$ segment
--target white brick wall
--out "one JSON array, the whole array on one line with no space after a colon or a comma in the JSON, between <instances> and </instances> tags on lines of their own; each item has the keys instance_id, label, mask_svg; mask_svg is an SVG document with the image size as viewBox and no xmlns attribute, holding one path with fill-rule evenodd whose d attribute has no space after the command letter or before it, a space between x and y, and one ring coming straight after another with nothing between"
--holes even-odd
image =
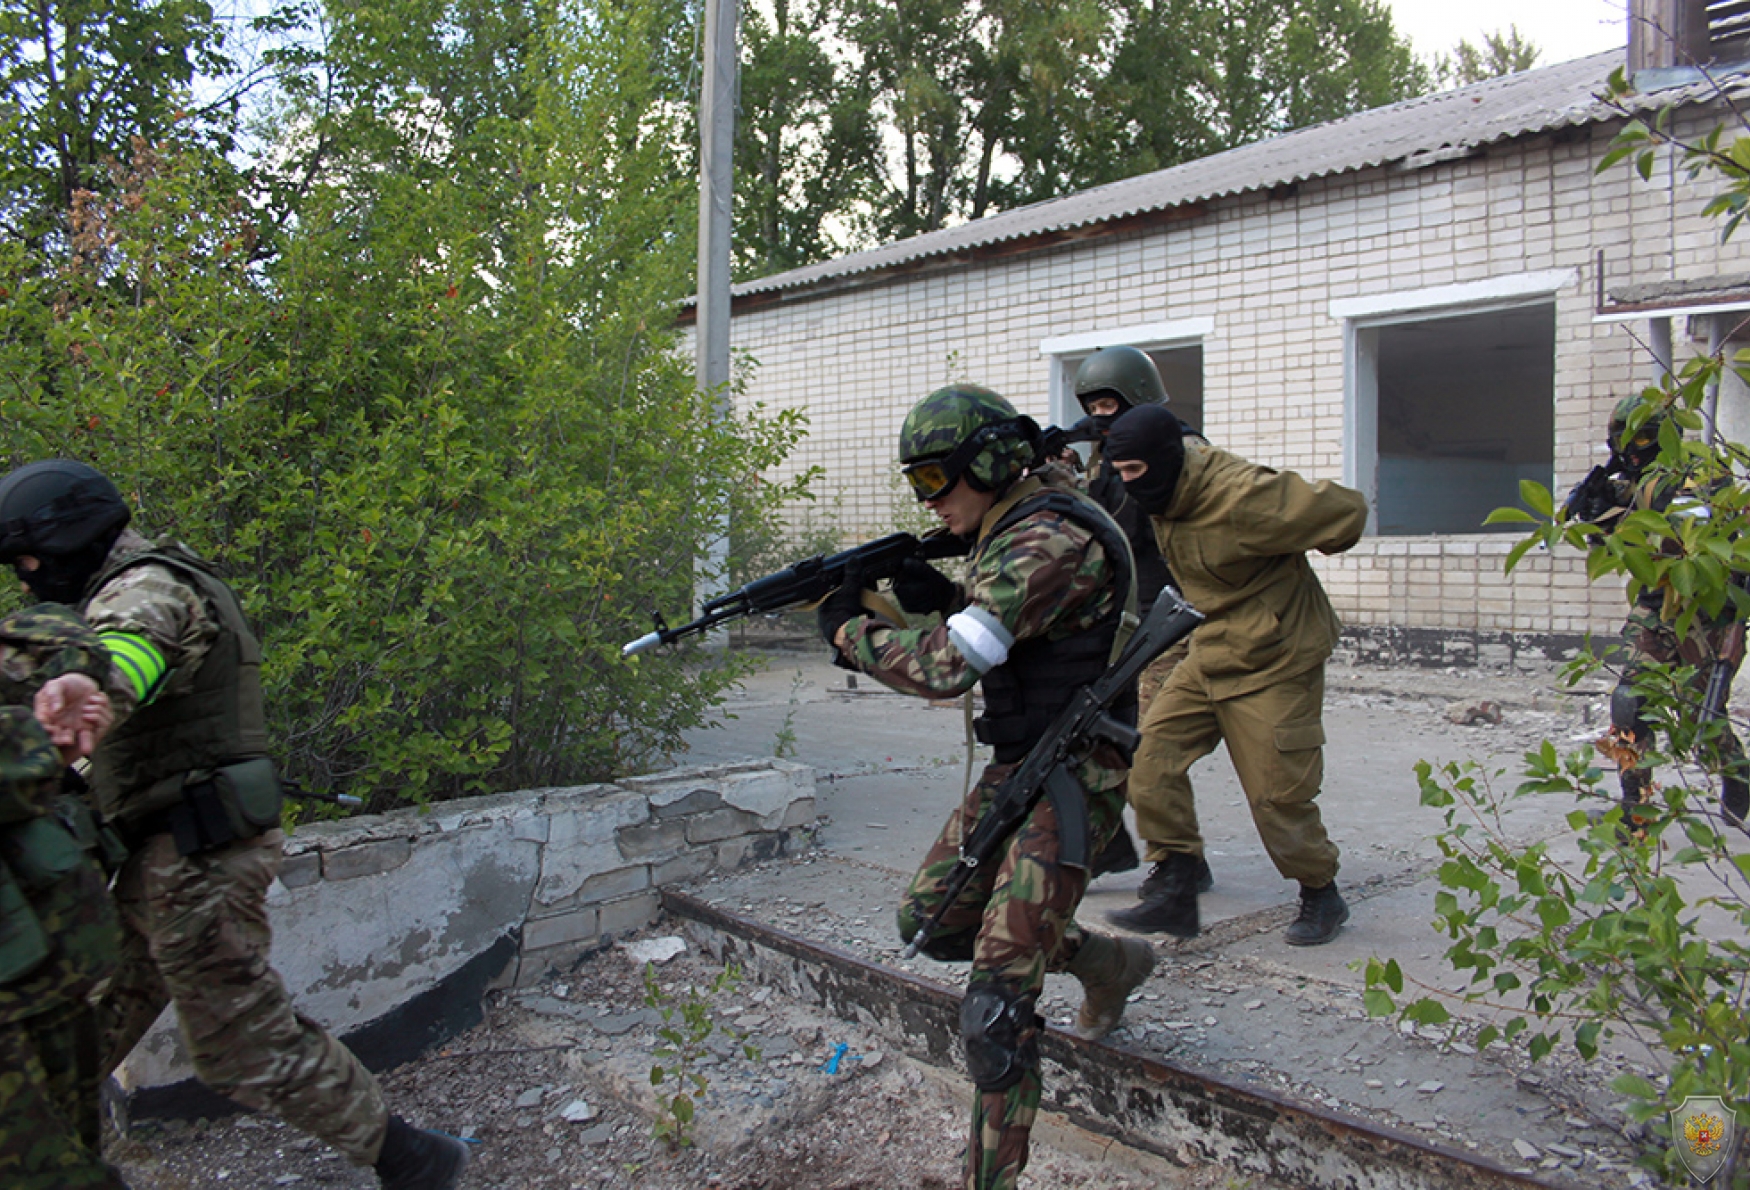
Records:
<instances>
[{"instance_id":1,"label":"white brick wall","mask_svg":"<svg viewBox=\"0 0 1750 1190\"><path fill-rule=\"evenodd\" d=\"M736 315L733 344L758 362L746 400L806 411L813 427L787 468L823 467L820 495L840 498L846 538L871 537L892 527L894 498L910 499L892 481L893 443L909 405L952 378L988 384L1043 423L1048 417L1049 361L1038 352L1045 338L1174 319L1214 317L1215 332L1204 341L1205 431L1212 441L1249 459L1323 479L1343 477L1344 325L1330 314L1331 302L1545 270L1573 270L1578 281L1557 293L1555 463L1558 487L1573 482L1596 460L1609 409L1618 397L1645 383L1649 368L1634 340L1642 324L1600 325L1592 322L1600 248L1611 284L1744 271L1749 236L1721 246L1717 223L1698 215L1708 192L1663 163L1646 184L1626 166L1593 171L1614 130L1599 128L1497 146L1481 157L1407 172L1376 171L1306 182L1287 200L1255 194L1211 202L1203 216L1152 230L910 278L881 280ZM1318 562L1338 609L1348 624L1532 634L1614 633L1624 610L1619 583L1587 584L1580 556L1529 555L1510 577L1500 572L1510 539L1478 535L1434 538L1369 538L1347 555Z\"/></svg>"}]
</instances>

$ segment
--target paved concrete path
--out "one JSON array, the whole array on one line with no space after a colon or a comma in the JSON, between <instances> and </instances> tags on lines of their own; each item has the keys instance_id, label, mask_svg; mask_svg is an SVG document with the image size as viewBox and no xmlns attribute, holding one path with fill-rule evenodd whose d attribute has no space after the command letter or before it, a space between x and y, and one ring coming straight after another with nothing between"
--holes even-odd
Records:
<instances>
[{"instance_id":1,"label":"paved concrete path","mask_svg":"<svg viewBox=\"0 0 1750 1190\"><path fill-rule=\"evenodd\" d=\"M1414 762L1483 759L1515 783L1517 757L1547 737L1565 751L1595 738L1604 715L1603 687L1576 693L1561 688L1554 666L1529 673L1334 667L1329 674L1324 818L1343 855L1339 881L1352 907L1352 920L1335 942L1318 948L1289 948L1280 935L1293 913L1297 887L1277 874L1262 849L1225 751L1209 757L1193 772L1215 888L1201 899L1204 935L1189 943L1157 939L1161 963L1113 1040L1184 1066L1212 1070L1400 1126L1581 1185L1638 1185L1615 1096L1602 1088L1632 1054L1617 1054L1586 1067L1567 1057L1530 1067L1514 1054L1444 1044L1445 1030L1414 1033L1364 1015L1360 964L1372 955L1398 958L1411 978L1449 989L1464 983L1442 960L1445 938L1431 929L1441 812L1420 806ZM818 857L712 882L699 890L704 898L958 987L962 973L929 960L901 961L892 910L913 868L962 790L966 758L963 708L903 697L832 667L815 651L763 653L764 667L728 704L722 725L692 733L678 763L708 763L782 754L816 767L825 825ZM1531 798L1509 818L1509 832L1523 841L1560 834L1571 802ZM1133 903L1141 871L1103 877L1084 900L1082 921L1101 928L1107 912ZM1042 1009L1059 1022L1072 1018L1080 991L1068 977L1052 977ZM1501 706L1502 722L1458 726L1448 712L1487 700Z\"/></svg>"}]
</instances>

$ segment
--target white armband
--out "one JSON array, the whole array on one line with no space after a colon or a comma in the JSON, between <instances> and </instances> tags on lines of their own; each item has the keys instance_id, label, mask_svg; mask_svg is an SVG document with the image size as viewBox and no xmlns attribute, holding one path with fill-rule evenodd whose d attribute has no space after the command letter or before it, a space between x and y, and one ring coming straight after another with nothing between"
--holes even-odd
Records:
<instances>
[{"instance_id":1,"label":"white armband","mask_svg":"<svg viewBox=\"0 0 1750 1190\"><path fill-rule=\"evenodd\" d=\"M981 606L971 605L964 610L951 615L945 623L950 641L965 657L975 671L982 675L1004 663L1015 639L997 617Z\"/></svg>"}]
</instances>

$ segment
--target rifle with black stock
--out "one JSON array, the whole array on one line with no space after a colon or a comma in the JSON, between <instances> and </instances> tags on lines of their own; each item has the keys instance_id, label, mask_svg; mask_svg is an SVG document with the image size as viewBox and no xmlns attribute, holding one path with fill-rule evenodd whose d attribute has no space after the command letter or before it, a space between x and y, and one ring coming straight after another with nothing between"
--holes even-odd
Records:
<instances>
[{"instance_id":1,"label":"rifle with black stock","mask_svg":"<svg viewBox=\"0 0 1750 1190\"><path fill-rule=\"evenodd\" d=\"M868 584L897 575L905 560L914 557L926 561L966 556L972 542L941 531L920 537L904 532L891 534L837 553L812 556L705 603L698 618L672 629L659 613L654 616L655 630L624 645L621 653L628 657L662 644L670 644L738 619L804 609L823 600L841 586L848 566L855 564Z\"/></svg>"},{"instance_id":2,"label":"rifle with black stock","mask_svg":"<svg viewBox=\"0 0 1750 1190\"><path fill-rule=\"evenodd\" d=\"M1081 686L1016 768L999 787L985 813L963 839L957 861L947 877L938 908L912 938L903 955L915 958L980 867L995 861L1005 843L1043 796L1051 798L1058 809L1060 860L1085 867L1089 849L1083 790L1072 769L1100 742L1110 742L1130 756L1141 739L1136 728L1113 717L1108 709L1154 659L1192 632L1205 619L1170 587L1164 588L1116 661L1094 682Z\"/></svg>"}]
</instances>

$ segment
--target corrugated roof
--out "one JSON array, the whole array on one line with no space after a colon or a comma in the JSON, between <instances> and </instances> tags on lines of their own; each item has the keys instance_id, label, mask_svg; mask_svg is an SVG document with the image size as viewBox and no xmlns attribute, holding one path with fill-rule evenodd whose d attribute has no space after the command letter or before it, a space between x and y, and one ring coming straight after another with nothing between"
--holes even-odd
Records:
<instances>
[{"instance_id":1,"label":"corrugated roof","mask_svg":"<svg viewBox=\"0 0 1750 1190\"><path fill-rule=\"evenodd\" d=\"M1499 141L1610 119L1617 114L1597 100L1611 73L1624 62L1624 51L1616 50L1413 99L1296 131L1183 164L861 252L735 285L736 297L775 293L989 247L1301 181L1396 163L1447 160ZM1645 107L1692 100L1711 93L1711 83L1700 82L1638 98Z\"/></svg>"}]
</instances>

